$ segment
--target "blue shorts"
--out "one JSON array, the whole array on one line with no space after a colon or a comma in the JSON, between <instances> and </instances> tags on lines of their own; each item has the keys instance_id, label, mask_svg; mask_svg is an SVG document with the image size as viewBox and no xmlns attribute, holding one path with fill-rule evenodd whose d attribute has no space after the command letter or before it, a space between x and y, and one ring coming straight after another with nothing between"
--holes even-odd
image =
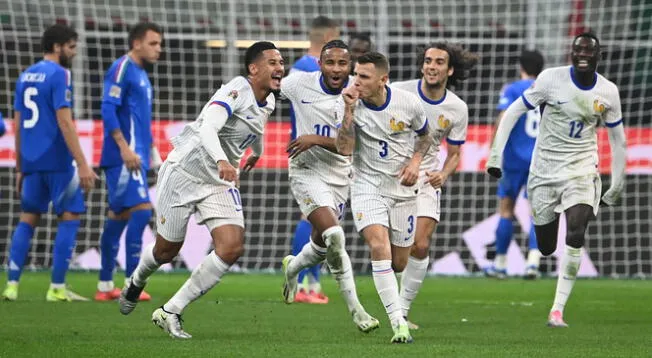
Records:
<instances>
[{"instance_id":1,"label":"blue shorts","mask_svg":"<svg viewBox=\"0 0 652 358\"><path fill-rule=\"evenodd\" d=\"M117 214L142 203L150 203L147 181L146 171L141 167L141 171L131 172L123 165L104 168L108 192L108 201L110 210Z\"/></svg>"},{"instance_id":2,"label":"blue shorts","mask_svg":"<svg viewBox=\"0 0 652 358\"><path fill-rule=\"evenodd\" d=\"M527 182L529 173L529 168L525 170L504 170L501 178L498 184L498 188L497 193L499 198L503 198L508 197L515 201L522 188L526 187ZM524 197L527 198L527 193L526 191Z\"/></svg>"},{"instance_id":3,"label":"blue shorts","mask_svg":"<svg viewBox=\"0 0 652 358\"><path fill-rule=\"evenodd\" d=\"M67 171L57 172L36 172L25 175L23 179L21 198L21 208L23 212L34 213L47 213L49 208L49 203L52 202L54 211L57 216L61 215L65 212L69 212L78 214L86 211L83 194L80 185L76 169L74 167Z\"/></svg>"}]
</instances>

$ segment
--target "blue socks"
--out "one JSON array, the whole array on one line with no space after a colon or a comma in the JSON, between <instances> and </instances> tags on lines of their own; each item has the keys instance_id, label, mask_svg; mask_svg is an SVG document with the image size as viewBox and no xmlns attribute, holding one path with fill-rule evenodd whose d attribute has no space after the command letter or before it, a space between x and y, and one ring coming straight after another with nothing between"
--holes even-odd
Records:
<instances>
[{"instance_id":1,"label":"blue socks","mask_svg":"<svg viewBox=\"0 0 652 358\"><path fill-rule=\"evenodd\" d=\"M100 242L101 258L101 267L99 275L99 281L112 281L119 247L119 242L122 232L127 224L127 220L116 220L107 218L105 222L104 229L102 233Z\"/></svg>"},{"instance_id":2,"label":"blue socks","mask_svg":"<svg viewBox=\"0 0 652 358\"><path fill-rule=\"evenodd\" d=\"M77 234L80 224L80 220L72 220L68 221L59 221L58 228L54 244L52 276L51 280L52 284L61 284L65 283L65 276L68 270L73 251L75 247Z\"/></svg>"},{"instance_id":3,"label":"blue socks","mask_svg":"<svg viewBox=\"0 0 652 358\"><path fill-rule=\"evenodd\" d=\"M296 256L300 253L304 246L310 242L310 238L312 231L312 226L309 221L305 220L301 220L297 225L295 230L295 234L292 243L292 254ZM298 276L298 281L301 286L305 276L308 272L312 272L315 268L318 273L320 264L315 266L301 271ZM319 276L316 276L317 281Z\"/></svg>"},{"instance_id":4,"label":"blue socks","mask_svg":"<svg viewBox=\"0 0 652 358\"><path fill-rule=\"evenodd\" d=\"M12 237L11 246L9 256L9 260L8 281L19 281L23 267L25 263L30 246L31 240L34 234L35 228L24 222L20 222L16 228Z\"/></svg>"},{"instance_id":5,"label":"blue socks","mask_svg":"<svg viewBox=\"0 0 652 358\"><path fill-rule=\"evenodd\" d=\"M142 248L142 239L143 233L152 216L152 209L145 209L132 212L129 220L126 234L125 245L126 258L125 277L130 277L138 265Z\"/></svg>"},{"instance_id":6,"label":"blue socks","mask_svg":"<svg viewBox=\"0 0 652 358\"><path fill-rule=\"evenodd\" d=\"M538 249L538 246L535 231L535 226L531 219L531 223L532 222L529 234L529 238L528 247L529 250Z\"/></svg>"},{"instance_id":7,"label":"blue socks","mask_svg":"<svg viewBox=\"0 0 652 358\"><path fill-rule=\"evenodd\" d=\"M513 224L511 219L500 217L500 219L496 231L496 255L504 255L506 254L513 235Z\"/></svg>"}]
</instances>

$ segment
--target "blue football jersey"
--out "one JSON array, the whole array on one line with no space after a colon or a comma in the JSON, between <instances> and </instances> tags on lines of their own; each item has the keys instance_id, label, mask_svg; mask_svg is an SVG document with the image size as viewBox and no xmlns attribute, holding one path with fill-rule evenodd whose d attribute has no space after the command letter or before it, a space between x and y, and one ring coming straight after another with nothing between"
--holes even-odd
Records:
<instances>
[{"instance_id":1,"label":"blue football jersey","mask_svg":"<svg viewBox=\"0 0 652 358\"><path fill-rule=\"evenodd\" d=\"M4 135L6 131L6 128L3 117L1 111L0 114L0 137Z\"/></svg>"},{"instance_id":2,"label":"blue football jersey","mask_svg":"<svg viewBox=\"0 0 652 358\"><path fill-rule=\"evenodd\" d=\"M72 168L73 158L66 144L57 120L56 111L64 107L72 108L72 83L70 71L58 64L48 60L43 60L30 67L21 74L17 80L14 107L16 111L20 112L20 159L23 173L66 171Z\"/></svg>"},{"instance_id":3,"label":"blue football jersey","mask_svg":"<svg viewBox=\"0 0 652 358\"><path fill-rule=\"evenodd\" d=\"M504 151L503 162L503 168L515 170L528 170L530 165L532 154L537 136L540 117L539 108L534 109L521 116L511 132ZM526 79L513 82L505 86L501 92L499 103L497 107L498 110L505 110L515 101L534 83L534 79Z\"/></svg>"},{"instance_id":4,"label":"blue football jersey","mask_svg":"<svg viewBox=\"0 0 652 358\"><path fill-rule=\"evenodd\" d=\"M129 145L140 157L145 170L149 169L150 159L150 151L152 143L151 123L152 119L152 87L146 71L130 59L128 55L124 55L116 60L105 74L102 106L108 103L117 106L117 116L120 128L125 139ZM101 157L100 166L105 167L119 166L123 164L119 148L110 133L105 123L103 149Z\"/></svg>"},{"instance_id":5,"label":"blue football jersey","mask_svg":"<svg viewBox=\"0 0 652 358\"><path fill-rule=\"evenodd\" d=\"M315 72L320 70L318 60L316 57L306 54L296 61L292 67L291 71L295 71L295 70L307 72Z\"/></svg>"}]
</instances>

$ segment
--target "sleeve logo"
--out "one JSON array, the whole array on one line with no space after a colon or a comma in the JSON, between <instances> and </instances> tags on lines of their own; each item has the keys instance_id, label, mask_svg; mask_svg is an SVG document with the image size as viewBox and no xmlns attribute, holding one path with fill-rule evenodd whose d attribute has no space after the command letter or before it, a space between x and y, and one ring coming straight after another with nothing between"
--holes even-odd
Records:
<instances>
[{"instance_id":1,"label":"sleeve logo","mask_svg":"<svg viewBox=\"0 0 652 358\"><path fill-rule=\"evenodd\" d=\"M115 98L121 98L121 87L120 87L116 85L112 85L109 92L109 96Z\"/></svg>"}]
</instances>

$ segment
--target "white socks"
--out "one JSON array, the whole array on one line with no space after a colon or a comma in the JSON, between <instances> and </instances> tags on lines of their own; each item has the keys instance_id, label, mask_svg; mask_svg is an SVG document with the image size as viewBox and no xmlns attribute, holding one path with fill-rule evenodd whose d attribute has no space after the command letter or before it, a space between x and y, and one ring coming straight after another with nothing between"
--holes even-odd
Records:
<instances>
[{"instance_id":1,"label":"white socks","mask_svg":"<svg viewBox=\"0 0 652 358\"><path fill-rule=\"evenodd\" d=\"M322 248L317 245L311 240L308 244L304 245L301 252L291 261L287 268L288 274L290 276L296 276L303 268L310 267L322 262L324 260L326 253L326 248Z\"/></svg>"},{"instance_id":2,"label":"white socks","mask_svg":"<svg viewBox=\"0 0 652 358\"><path fill-rule=\"evenodd\" d=\"M558 310L563 313L564 308L573 288L580 265L581 255L581 249L568 246L567 245L558 267L558 278L554 302L551 312Z\"/></svg>"},{"instance_id":3,"label":"white socks","mask_svg":"<svg viewBox=\"0 0 652 358\"><path fill-rule=\"evenodd\" d=\"M399 301L400 300L399 296L398 283L394 271L391 266L392 262L391 260L380 260L378 261L372 261L372 271L374 283L381 300L385 308L392 326L393 326L404 321Z\"/></svg>"},{"instance_id":4,"label":"white socks","mask_svg":"<svg viewBox=\"0 0 652 358\"><path fill-rule=\"evenodd\" d=\"M205 257L201 264L194 269L191 276L167 303L162 307L165 311L170 313L181 314L185 307L190 303L206 293L219 282L222 276L228 271L230 266L220 259L213 250L211 253Z\"/></svg>"},{"instance_id":5,"label":"white socks","mask_svg":"<svg viewBox=\"0 0 652 358\"><path fill-rule=\"evenodd\" d=\"M401 276L400 303L403 317L407 317L412 302L416 297L427 273L427 269L429 264L429 256L423 259L419 259L409 256L408 262Z\"/></svg>"},{"instance_id":6,"label":"white socks","mask_svg":"<svg viewBox=\"0 0 652 358\"><path fill-rule=\"evenodd\" d=\"M539 267L540 263L541 254L539 250L537 249L531 249L528 251L527 262L527 266L530 267Z\"/></svg>"},{"instance_id":7,"label":"white socks","mask_svg":"<svg viewBox=\"0 0 652 358\"><path fill-rule=\"evenodd\" d=\"M337 283L343 298L346 303L350 313L356 312L363 309L359 301L354 280L351 262L348 254L345 249L345 235L341 226L334 226L324 231L322 236L327 246L327 253L326 258L329 268Z\"/></svg>"},{"instance_id":8,"label":"white socks","mask_svg":"<svg viewBox=\"0 0 652 358\"><path fill-rule=\"evenodd\" d=\"M507 267L507 255L497 254L494 260L494 268L497 270L505 270Z\"/></svg>"},{"instance_id":9,"label":"white socks","mask_svg":"<svg viewBox=\"0 0 652 358\"><path fill-rule=\"evenodd\" d=\"M114 288L114 282L112 281L99 281L97 287L98 291L103 292L109 292L113 290Z\"/></svg>"},{"instance_id":10,"label":"white socks","mask_svg":"<svg viewBox=\"0 0 652 358\"><path fill-rule=\"evenodd\" d=\"M157 270L161 265L154 260L153 249L155 244L151 242L143 251L139 263L136 269L132 275L133 283L138 287L144 287L146 283L149 276Z\"/></svg>"}]
</instances>

